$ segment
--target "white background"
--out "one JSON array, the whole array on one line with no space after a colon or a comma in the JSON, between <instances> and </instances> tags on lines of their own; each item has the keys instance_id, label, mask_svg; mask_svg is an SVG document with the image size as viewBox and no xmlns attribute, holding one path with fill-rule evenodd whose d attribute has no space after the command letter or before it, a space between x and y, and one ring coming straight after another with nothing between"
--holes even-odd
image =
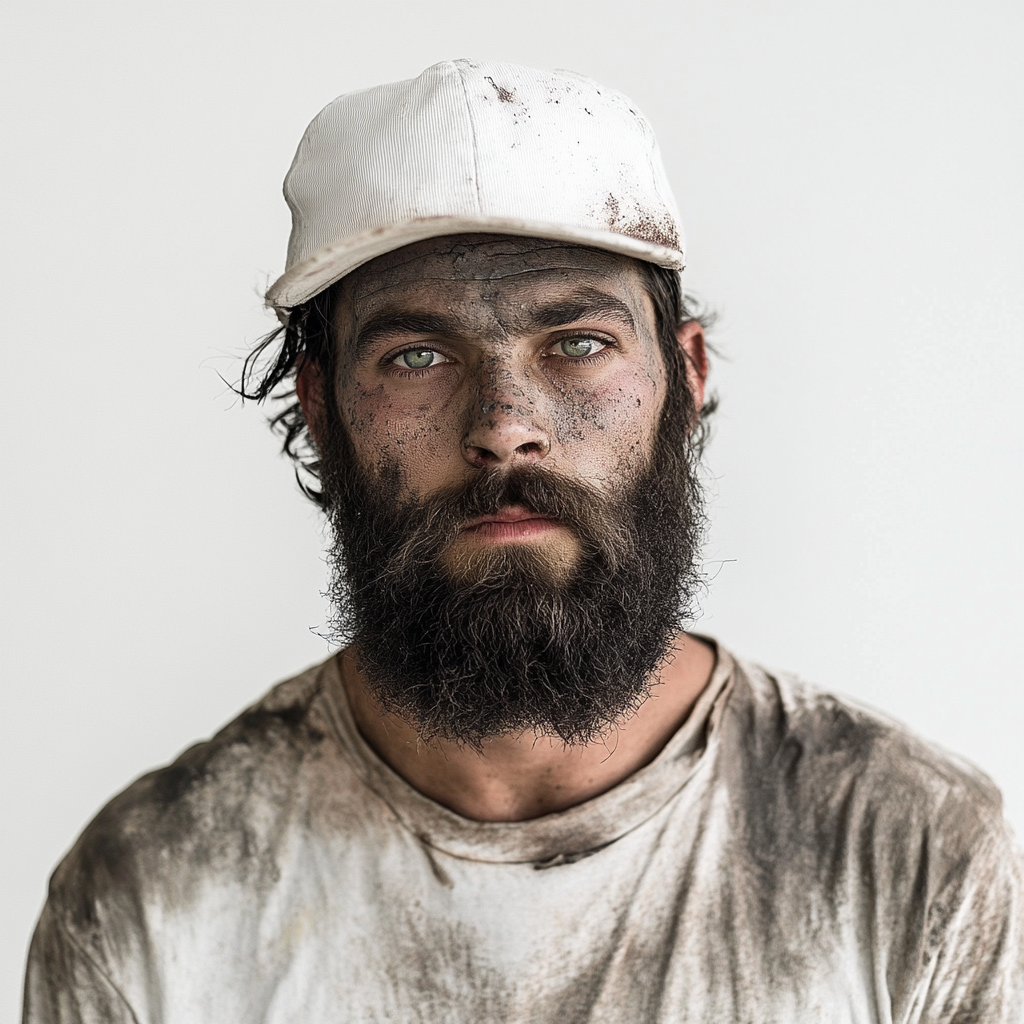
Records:
<instances>
[{"instance_id":1,"label":"white background","mask_svg":"<svg viewBox=\"0 0 1024 1024\"><path fill-rule=\"evenodd\" d=\"M1018 0L809 2L427 2L13 0L4 33L3 494L3 885L0 1017L15 1019L25 946L51 869L91 814L129 780L217 728L271 684L327 653L312 629L324 622L322 534L255 407L240 408L217 376L236 377L238 353L270 326L257 295L281 270L289 222L279 186L305 123L339 92L417 74L432 62L461 55L577 69L630 94L657 127L690 237L687 284L722 312L715 383L724 400L710 454L715 526L706 554L714 579L699 626L736 650L873 703L984 767L1003 787L1011 820L1024 832L1024 751L1021 744L1024 376L1024 152L1022 122L1024 7Z\"/></svg>"}]
</instances>

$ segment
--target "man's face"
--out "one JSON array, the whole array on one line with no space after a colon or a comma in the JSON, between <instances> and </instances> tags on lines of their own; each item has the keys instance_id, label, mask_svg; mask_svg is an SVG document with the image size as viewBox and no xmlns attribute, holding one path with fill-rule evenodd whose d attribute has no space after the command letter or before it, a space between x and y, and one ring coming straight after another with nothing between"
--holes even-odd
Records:
<instances>
[{"instance_id":1,"label":"man's face","mask_svg":"<svg viewBox=\"0 0 1024 1024\"><path fill-rule=\"evenodd\" d=\"M635 472L648 459L665 393L665 373L657 342L652 304L632 260L560 243L510 237L454 236L425 241L376 259L344 280L335 316L341 349L336 386L338 408L359 462L366 467L400 474L404 496L424 499L486 470L541 466L604 491ZM530 545L556 564L571 564L577 555L577 539L561 525L513 507L500 513L506 521L467 525L446 557L454 573L487 549L508 544Z\"/></svg>"},{"instance_id":2,"label":"man's face","mask_svg":"<svg viewBox=\"0 0 1024 1024\"><path fill-rule=\"evenodd\" d=\"M310 364L296 382L320 455L320 478L335 540L331 556L336 639L354 641L360 666L382 706L415 721L423 734L477 742L488 736L528 729L560 736L568 742L588 742L640 704L689 607L699 576L694 566L703 514L689 438L694 400L685 389L668 390L652 304L639 269L630 260L558 243L492 236L463 236L426 241L374 261L344 280L336 302L337 368L331 396Z\"/></svg>"}]
</instances>

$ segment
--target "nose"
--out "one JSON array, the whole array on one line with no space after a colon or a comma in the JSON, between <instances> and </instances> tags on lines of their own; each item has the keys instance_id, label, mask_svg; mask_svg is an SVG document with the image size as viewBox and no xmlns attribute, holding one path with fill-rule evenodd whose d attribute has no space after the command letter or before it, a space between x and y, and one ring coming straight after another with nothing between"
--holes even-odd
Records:
<instances>
[{"instance_id":1,"label":"nose","mask_svg":"<svg viewBox=\"0 0 1024 1024\"><path fill-rule=\"evenodd\" d=\"M551 447L549 434L537 417L537 400L532 400L524 388L515 386L509 374L503 374L504 380L491 380L486 387L479 388L476 393L469 427L463 439L462 448L464 459L475 468L496 468L503 465L542 461L548 454Z\"/></svg>"}]
</instances>

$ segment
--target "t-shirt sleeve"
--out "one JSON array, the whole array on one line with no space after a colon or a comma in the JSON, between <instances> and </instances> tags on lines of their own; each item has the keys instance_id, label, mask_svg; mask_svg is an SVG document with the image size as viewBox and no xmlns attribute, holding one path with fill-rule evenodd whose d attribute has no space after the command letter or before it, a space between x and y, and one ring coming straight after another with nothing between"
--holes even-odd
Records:
<instances>
[{"instance_id":1,"label":"t-shirt sleeve","mask_svg":"<svg viewBox=\"0 0 1024 1024\"><path fill-rule=\"evenodd\" d=\"M105 971L74 938L48 904L40 917L30 948L26 975L23 1024L138 1024L138 1019L125 999Z\"/></svg>"},{"instance_id":2,"label":"t-shirt sleeve","mask_svg":"<svg viewBox=\"0 0 1024 1024\"><path fill-rule=\"evenodd\" d=\"M1005 826L985 836L960 870L951 871L947 884L935 894L928 911L925 951L918 981L905 1020L914 1024L1020 1024L1024 1019L1024 865L1019 847Z\"/></svg>"}]
</instances>

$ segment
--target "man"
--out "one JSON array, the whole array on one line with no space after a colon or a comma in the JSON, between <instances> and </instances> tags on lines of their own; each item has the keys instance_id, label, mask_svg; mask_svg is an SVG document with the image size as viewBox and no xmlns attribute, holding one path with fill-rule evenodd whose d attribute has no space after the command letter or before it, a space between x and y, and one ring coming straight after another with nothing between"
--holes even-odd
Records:
<instances>
[{"instance_id":1,"label":"man","mask_svg":"<svg viewBox=\"0 0 1024 1024\"><path fill-rule=\"evenodd\" d=\"M294 399L275 420L333 531L331 590L339 655L276 688L217 736L135 783L101 812L57 871L30 953L25 1019L41 1021L706 1021L1011 1022L1022 1018L1021 864L991 784L973 768L933 749L878 715L736 659L714 641L682 632L693 606L702 517L696 473L707 367L703 329L681 300L679 223L649 127L624 98L576 75L458 61L430 67L420 78L340 97L310 124L285 183L294 218L287 271L267 295L284 324L247 365L243 391L261 399L294 380Z\"/></svg>"}]
</instances>

